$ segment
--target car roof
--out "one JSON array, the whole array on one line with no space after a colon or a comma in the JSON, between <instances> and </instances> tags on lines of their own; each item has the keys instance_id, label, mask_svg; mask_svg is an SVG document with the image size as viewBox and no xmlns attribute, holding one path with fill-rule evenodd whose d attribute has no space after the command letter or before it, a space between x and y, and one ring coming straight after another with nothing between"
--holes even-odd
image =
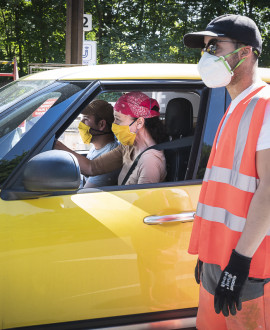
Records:
<instances>
[{"instance_id":1,"label":"car roof","mask_svg":"<svg viewBox=\"0 0 270 330\"><path fill-rule=\"evenodd\" d=\"M23 77L24 80L112 80L135 79L182 79L199 80L201 79L196 64L185 64L163 63L149 63L139 64L109 64L101 65L79 66L57 69L44 71ZM265 82L270 82L270 69L264 68L259 68L259 75Z\"/></svg>"}]
</instances>

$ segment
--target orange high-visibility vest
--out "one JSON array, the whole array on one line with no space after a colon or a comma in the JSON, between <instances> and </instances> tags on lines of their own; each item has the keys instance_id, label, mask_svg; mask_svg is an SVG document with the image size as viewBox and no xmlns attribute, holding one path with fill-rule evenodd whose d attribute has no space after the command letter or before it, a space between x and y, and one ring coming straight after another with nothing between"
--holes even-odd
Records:
<instances>
[{"instance_id":1,"label":"orange high-visibility vest","mask_svg":"<svg viewBox=\"0 0 270 330\"><path fill-rule=\"evenodd\" d=\"M189 248L189 253L198 255L203 262L220 265L222 270L227 266L232 251L236 246L245 225L250 203L259 183L255 161L256 147L260 132L263 123L266 105L270 100L270 87L262 86L249 94L239 103L231 114L221 131L222 125L226 116L228 109L219 125L207 166L202 186L193 227ZM249 276L259 278L270 278L270 230L252 258ZM220 138L216 147L218 137Z\"/></svg>"}]
</instances>

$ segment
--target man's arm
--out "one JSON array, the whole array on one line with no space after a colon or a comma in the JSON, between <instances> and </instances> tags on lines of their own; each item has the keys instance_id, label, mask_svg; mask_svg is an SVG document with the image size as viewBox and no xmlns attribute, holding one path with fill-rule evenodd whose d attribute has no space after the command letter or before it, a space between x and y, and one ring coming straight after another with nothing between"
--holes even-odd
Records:
<instances>
[{"instance_id":1,"label":"man's arm","mask_svg":"<svg viewBox=\"0 0 270 330\"><path fill-rule=\"evenodd\" d=\"M63 150L72 153L78 160L82 174L89 176L94 175L92 172L91 164L91 160L90 160L83 156L77 153L70 149L62 143L60 141L56 140L55 142L54 149Z\"/></svg>"},{"instance_id":2,"label":"man's arm","mask_svg":"<svg viewBox=\"0 0 270 330\"><path fill-rule=\"evenodd\" d=\"M244 256L248 257L252 257L263 240L267 233L270 229L270 149L264 149L256 152L256 166L258 175L260 180L258 188L255 193L251 202L245 226L241 236L235 249L238 253Z\"/></svg>"}]
</instances>

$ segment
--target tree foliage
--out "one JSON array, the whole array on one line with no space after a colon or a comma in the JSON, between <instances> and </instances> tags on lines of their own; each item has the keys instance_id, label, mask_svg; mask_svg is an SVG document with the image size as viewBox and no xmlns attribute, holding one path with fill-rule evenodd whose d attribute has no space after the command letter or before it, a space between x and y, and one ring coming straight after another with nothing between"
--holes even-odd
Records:
<instances>
[{"instance_id":1,"label":"tree foliage","mask_svg":"<svg viewBox=\"0 0 270 330\"><path fill-rule=\"evenodd\" d=\"M1 41L0 56L0 60L12 60L16 55L21 75L27 71L27 65L32 62L38 63L55 62L64 62L65 56L65 37L66 15L65 1L43 0L1 0L0 17L0 37Z\"/></svg>"},{"instance_id":2,"label":"tree foliage","mask_svg":"<svg viewBox=\"0 0 270 330\"><path fill-rule=\"evenodd\" d=\"M260 29L264 41L263 48L263 53L260 59L260 66L270 67L270 8L268 0L210 0L206 1L182 0L84 0L85 12L93 14L93 30L86 34L87 39L97 41L98 49L98 63L173 62L196 63L200 57L200 51L184 47L182 40L185 33L204 29L211 19L225 13L232 13L246 15L254 19ZM0 0L0 37L1 41L0 54L0 60L11 60L15 55L18 60L21 75L26 73L28 63L65 63L66 0Z\"/></svg>"}]
</instances>

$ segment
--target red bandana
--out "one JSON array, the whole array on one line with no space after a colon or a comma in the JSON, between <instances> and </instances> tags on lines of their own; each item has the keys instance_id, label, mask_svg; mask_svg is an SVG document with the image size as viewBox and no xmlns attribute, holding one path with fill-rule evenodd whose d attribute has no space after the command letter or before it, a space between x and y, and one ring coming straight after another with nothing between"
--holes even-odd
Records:
<instances>
[{"instance_id":1,"label":"red bandana","mask_svg":"<svg viewBox=\"0 0 270 330\"><path fill-rule=\"evenodd\" d=\"M145 94L141 92L131 92L123 95L118 99L114 106L114 110L123 114L133 116L131 117L137 118L141 117L146 118L151 118L160 115L158 102L154 99L149 97Z\"/></svg>"}]
</instances>

